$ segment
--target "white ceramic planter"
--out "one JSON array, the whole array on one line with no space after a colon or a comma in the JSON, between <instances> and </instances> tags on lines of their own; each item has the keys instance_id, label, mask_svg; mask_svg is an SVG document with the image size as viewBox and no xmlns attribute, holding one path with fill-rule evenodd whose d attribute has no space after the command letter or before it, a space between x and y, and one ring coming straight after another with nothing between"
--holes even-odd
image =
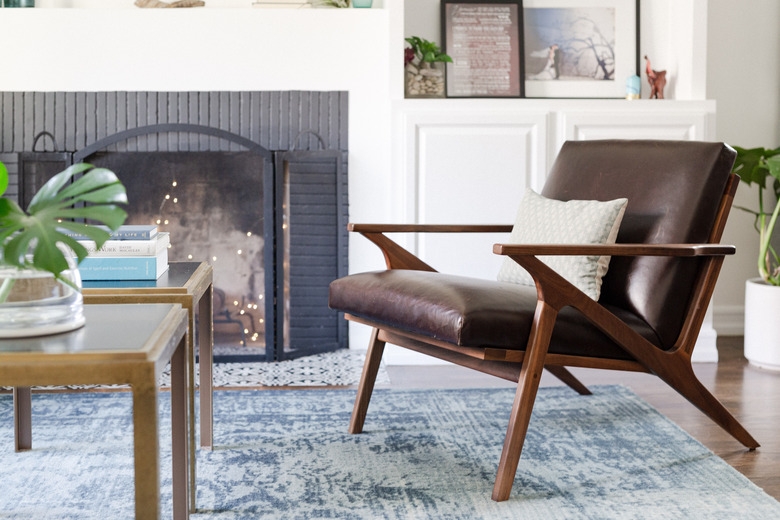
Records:
<instances>
[{"instance_id":1,"label":"white ceramic planter","mask_svg":"<svg viewBox=\"0 0 780 520\"><path fill-rule=\"evenodd\" d=\"M744 355L750 363L761 368L780 371L780 287L767 284L762 280L757 278L746 281L745 308Z\"/></svg>"}]
</instances>

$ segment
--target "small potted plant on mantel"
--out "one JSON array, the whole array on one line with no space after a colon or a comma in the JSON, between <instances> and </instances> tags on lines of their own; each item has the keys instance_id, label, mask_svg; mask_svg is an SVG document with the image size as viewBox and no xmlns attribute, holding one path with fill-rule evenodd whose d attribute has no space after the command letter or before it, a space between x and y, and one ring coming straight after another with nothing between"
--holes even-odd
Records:
<instances>
[{"instance_id":1,"label":"small potted plant on mantel","mask_svg":"<svg viewBox=\"0 0 780 520\"><path fill-rule=\"evenodd\" d=\"M0 337L19 337L58 333L80 327L84 322L82 310L81 281L76 264L87 256L87 250L72 238L62 233L64 229L84 234L96 242L98 249L110 237L110 233L100 228L71 220L84 219L107 225L110 230L116 230L126 219L127 213L116 204L127 204L126 190L112 171L82 163L74 165L57 174L38 190L25 212L14 200L4 197L0 198ZM5 195L10 180L7 169L0 161L0 196ZM75 182L70 180L83 173Z\"/></svg>"},{"instance_id":2,"label":"small potted plant on mantel","mask_svg":"<svg viewBox=\"0 0 780 520\"><path fill-rule=\"evenodd\" d=\"M753 364L760 367L776 370L780 370L780 292L780 258L772 245L772 240L780 211L780 148L774 149L757 148L749 149L734 147L737 152L737 157L733 170L748 185L756 184L758 188L758 210L737 206L737 208L752 214L755 219L754 226L759 234L759 249L757 263L759 278L747 280L745 293L744 352L746 358ZM767 205L765 190L770 192L773 201Z\"/></svg>"},{"instance_id":3,"label":"small potted plant on mantel","mask_svg":"<svg viewBox=\"0 0 780 520\"><path fill-rule=\"evenodd\" d=\"M412 36L404 40L412 46L405 49L405 97L445 97L444 63L452 61L451 57L442 52L437 44L418 37Z\"/></svg>"}]
</instances>

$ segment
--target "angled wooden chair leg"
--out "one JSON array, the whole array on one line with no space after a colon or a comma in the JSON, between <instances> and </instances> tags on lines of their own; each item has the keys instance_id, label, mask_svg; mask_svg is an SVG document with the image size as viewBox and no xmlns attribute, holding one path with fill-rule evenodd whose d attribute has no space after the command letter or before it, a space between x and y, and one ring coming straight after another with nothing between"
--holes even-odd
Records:
<instances>
[{"instance_id":1,"label":"angled wooden chair leg","mask_svg":"<svg viewBox=\"0 0 780 520\"><path fill-rule=\"evenodd\" d=\"M509 498L531 416L539 384L544 367L544 362L558 311L543 301L538 302L526 352L520 373L517 387L492 496L494 501L503 501Z\"/></svg>"},{"instance_id":2,"label":"angled wooden chair leg","mask_svg":"<svg viewBox=\"0 0 780 520\"><path fill-rule=\"evenodd\" d=\"M658 374L662 379L712 420L746 447L752 450L761 446L741 424L723 405L698 379L688 361L679 364L683 367L678 369L676 377L668 377Z\"/></svg>"},{"instance_id":3,"label":"angled wooden chair leg","mask_svg":"<svg viewBox=\"0 0 780 520\"><path fill-rule=\"evenodd\" d=\"M349 433L356 434L362 432L367 410L373 389L383 353L385 342L378 339L379 329L374 328L372 334L365 361L349 427Z\"/></svg>"},{"instance_id":4,"label":"angled wooden chair leg","mask_svg":"<svg viewBox=\"0 0 780 520\"><path fill-rule=\"evenodd\" d=\"M561 381L581 395L592 395L592 392L581 382L566 368L562 366L550 365L546 365L545 368L548 371Z\"/></svg>"}]
</instances>

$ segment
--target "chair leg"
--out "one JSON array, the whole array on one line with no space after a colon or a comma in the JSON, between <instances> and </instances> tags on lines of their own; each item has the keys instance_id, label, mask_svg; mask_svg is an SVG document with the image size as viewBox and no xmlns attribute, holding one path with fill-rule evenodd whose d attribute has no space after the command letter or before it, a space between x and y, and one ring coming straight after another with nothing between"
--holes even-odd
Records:
<instances>
[{"instance_id":1,"label":"chair leg","mask_svg":"<svg viewBox=\"0 0 780 520\"><path fill-rule=\"evenodd\" d=\"M528 344L519 377L518 384L492 495L492 499L496 501L503 501L509 498L523 446L543 369L549 343L557 314L557 310L542 301L538 301L533 324Z\"/></svg>"},{"instance_id":2,"label":"chair leg","mask_svg":"<svg viewBox=\"0 0 780 520\"><path fill-rule=\"evenodd\" d=\"M592 392L581 382L566 368L562 366L550 365L546 365L545 368L547 370L561 381L581 395L592 395Z\"/></svg>"},{"instance_id":3,"label":"chair leg","mask_svg":"<svg viewBox=\"0 0 780 520\"><path fill-rule=\"evenodd\" d=\"M379 329L374 328L372 334L367 353L358 389L357 397L354 406L348 431L353 434L357 434L362 432L365 419L369 403L384 350L385 342L378 339Z\"/></svg>"},{"instance_id":4,"label":"chair leg","mask_svg":"<svg viewBox=\"0 0 780 520\"><path fill-rule=\"evenodd\" d=\"M752 450L760 446L759 444L722 404L697 378L688 360L684 360L681 364L682 368L675 371L674 376L663 375L659 374L662 379L712 420L746 447Z\"/></svg>"}]
</instances>

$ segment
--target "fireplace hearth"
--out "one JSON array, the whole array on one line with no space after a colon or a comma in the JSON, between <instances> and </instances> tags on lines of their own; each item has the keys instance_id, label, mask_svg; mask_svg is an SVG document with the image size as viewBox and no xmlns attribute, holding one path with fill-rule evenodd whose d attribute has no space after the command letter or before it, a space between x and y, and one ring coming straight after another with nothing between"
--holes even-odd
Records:
<instances>
[{"instance_id":1,"label":"fireplace hearth","mask_svg":"<svg viewBox=\"0 0 780 520\"><path fill-rule=\"evenodd\" d=\"M83 161L115 170L129 192L128 223L154 223L171 234L171 261L208 261L214 268L215 360L224 361L255 359L280 360L347 347L347 334L343 319L327 307L328 282L347 273L346 209L346 92L74 93L4 93L0 94L0 159L8 165L20 204L28 203L31 194L52 175L72 163Z\"/></svg>"}]
</instances>

